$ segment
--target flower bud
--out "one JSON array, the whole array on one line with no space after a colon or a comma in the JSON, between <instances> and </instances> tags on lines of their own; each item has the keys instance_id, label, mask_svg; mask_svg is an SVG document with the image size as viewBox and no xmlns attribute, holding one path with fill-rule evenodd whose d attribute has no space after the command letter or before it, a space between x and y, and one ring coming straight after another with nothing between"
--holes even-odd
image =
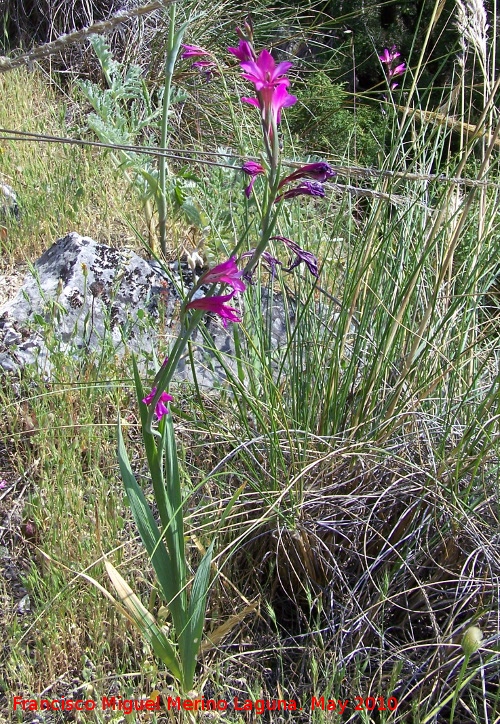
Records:
<instances>
[{"instance_id":1,"label":"flower bud","mask_svg":"<svg viewBox=\"0 0 500 724\"><path fill-rule=\"evenodd\" d=\"M483 637L483 633L479 628L475 626L470 626L465 632L461 643L462 649L465 655L469 656L474 653L480 648Z\"/></svg>"}]
</instances>

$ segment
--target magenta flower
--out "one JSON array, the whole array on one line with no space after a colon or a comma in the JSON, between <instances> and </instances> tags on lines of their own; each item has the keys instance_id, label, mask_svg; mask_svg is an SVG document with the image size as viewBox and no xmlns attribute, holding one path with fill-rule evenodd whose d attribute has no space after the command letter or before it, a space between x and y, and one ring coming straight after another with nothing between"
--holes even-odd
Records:
<instances>
[{"instance_id":1,"label":"magenta flower","mask_svg":"<svg viewBox=\"0 0 500 724\"><path fill-rule=\"evenodd\" d=\"M237 293L233 290L229 295L221 296L204 297L191 301L186 305L186 309L196 309L203 310L207 312L211 312L219 315L222 319L224 327L227 327L227 322L241 322L241 317L238 310L225 304L228 301Z\"/></svg>"},{"instance_id":2,"label":"magenta flower","mask_svg":"<svg viewBox=\"0 0 500 724\"><path fill-rule=\"evenodd\" d=\"M392 78L396 76L404 74L406 70L406 63L402 63L392 69L389 69L388 74L389 78Z\"/></svg>"},{"instance_id":3,"label":"magenta flower","mask_svg":"<svg viewBox=\"0 0 500 724\"><path fill-rule=\"evenodd\" d=\"M275 90L270 101L271 116L275 119L276 124L281 123L281 113L282 109L294 105L297 101L297 97L288 93L284 84L280 84Z\"/></svg>"},{"instance_id":4,"label":"magenta flower","mask_svg":"<svg viewBox=\"0 0 500 724\"><path fill-rule=\"evenodd\" d=\"M277 64L268 49L263 49L257 59L251 43L240 33L240 42L237 48L228 48L241 61L242 77L254 84L257 97L242 97L241 100L255 106L261 110L264 127L269 138L272 136L274 126L280 123L282 109L291 106L297 101L296 97L288 93L287 89L291 83L286 74L293 64L285 61Z\"/></svg>"},{"instance_id":5,"label":"magenta flower","mask_svg":"<svg viewBox=\"0 0 500 724\"><path fill-rule=\"evenodd\" d=\"M265 173L265 169L260 163L255 161L250 160L243 163L242 170L247 174L252 176Z\"/></svg>"},{"instance_id":6,"label":"magenta flower","mask_svg":"<svg viewBox=\"0 0 500 724\"><path fill-rule=\"evenodd\" d=\"M203 71L207 82L211 80L213 75L218 75L218 68L216 62L210 61L201 60L194 62L191 66L191 68L195 68L200 71Z\"/></svg>"},{"instance_id":7,"label":"magenta flower","mask_svg":"<svg viewBox=\"0 0 500 724\"><path fill-rule=\"evenodd\" d=\"M185 50L181 55L181 59L186 59L194 57L211 55L208 51L200 47L201 46L183 44L182 46Z\"/></svg>"},{"instance_id":8,"label":"magenta flower","mask_svg":"<svg viewBox=\"0 0 500 724\"><path fill-rule=\"evenodd\" d=\"M283 199L293 198L300 195L308 195L316 197L325 197L325 190L322 184L316 181L304 181L297 186L286 191L275 198L275 204Z\"/></svg>"},{"instance_id":9,"label":"magenta flower","mask_svg":"<svg viewBox=\"0 0 500 724\"><path fill-rule=\"evenodd\" d=\"M397 50L396 45L393 45L391 50L385 49L379 57L380 61L385 64L390 64L400 56L400 54Z\"/></svg>"},{"instance_id":10,"label":"magenta flower","mask_svg":"<svg viewBox=\"0 0 500 724\"><path fill-rule=\"evenodd\" d=\"M327 162L317 162L304 165L288 176L282 179L278 188L280 188L284 185L302 178L308 178L320 182L324 182L335 176L336 173Z\"/></svg>"},{"instance_id":11,"label":"magenta flower","mask_svg":"<svg viewBox=\"0 0 500 724\"><path fill-rule=\"evenodd\" d=\"M284 271L290 272L301 263L304 262L312 275L317 279L319 275L318 270L318 261L316 256L300 247L297 243L285 237L280 236L271 237L271 240L276 240L281 241L296 254L296 257L292 264L287 268L283 267Z\"/></svg>"},{"instance_id":12,"label":"magenta flower","mask_svg":"<svg viewBox=\"0 0 500 724\"><path fill-rule=\"evenodd\" d=\"M255 61L256 57L255 53L250 43L246 40L240 39L239 45L236 47L229 47L226 49L242 62L249 61Z\"/></svg>"},{"instance_id":13,"label":"magenta flower","mask_svg":"<svg viewBox=\"0 0 500 724\"><path fill-rule=\"evenodd\" d=\"M389 80L391 80L405 73L406 69L406 65L404 62L394 66L395 61L400 57L400 53L397 51L396 46L392 46L391 50L385 49L379 57L380 61L387 66L386 72ZM398 83L393 81L390 85L391 90L395 89L398 85Z\"/></svg>"},{"instance_id":14,"label":"magenta flower","mask_svg":"<svg viewBox=\"0 0 500 724\"><path fill-rule=\"evenodd\" d=\"M157 403L155 407L155 413L159 421L164 415L170 413L166 406L166 403L173 401L173 397L166 392L162 392ZM151 404L156 394L157 388L153 387L150 393L144 398L143 398L142 402L147 405Z\"/></svg>"},{"instance_id":15,"label":"magenta flower","mask_svg":"<svg viewBox=\"0 0 500 724\"><path fill-rule=\"evenodd\" d=\"M246 289L244 282L241 279L243 272L238 270L236 263L236 257L234 256L228 260L214 267L203 274L199 281L200 284L214 284L221 283L226 284L232 288L235 292L240 292ZM211 297L212 300L218 297Z\"/></svg>"},{"instance_id":16,"label":"magenta flower","mask_svg":"<svg viewBox=\"0 0 500 724\"><path fill-rule=\"evenodd\" d=\"M217 68L216 64L212 61L204 60L200 60L194 62L191 67L193 68L197 68L203 70L209 70L211 71Z\"/></svg>"},{"instance_id":17,"label":"magenta flower","mask_svg":"<svg viewBox=\"0 0 500 724\"><path fill-rule=\"evenodd\" d=\"M255 180L257 175L265 174L265 169L260 163L250 160L245 162L241 168L242 171L251 177L250 183L245 189L245 193L248 199L250 197Z\"/></svg>"},{"instance_id":18,"label":"magenta flower","mask_svg":"<svg viewBox=\"0 0 500 724\"><path fill-rule=\"evenodd\" d=\"M290 82L288 78L284 77L286 72L291 68L293 64L289 62L283 62L276 64L273 57L268 50L263 49L260 54L257 60L245 61L241 62L241 67L243 71L242 77L254 83L257 92L270 88L275 88L280 85L289 86Z\"/></svg>"},{"instance_id":19,"label":"magenta flower","mask_svg":"<svg viewBox=\"0 0 500 724\"><path fill-rule=\"evenodd\" d=\"M271 118L275 119L276 124L281 123L281 110L286 107L290 107L296 103L297 97L288 93L284 84L276 86L276 88L270 87L262 91L258 92L258 98L242 97L241 101L246 102L261 109L264 120L265 119L269 108L271 114Z\"/></svg>"}]
</instances>

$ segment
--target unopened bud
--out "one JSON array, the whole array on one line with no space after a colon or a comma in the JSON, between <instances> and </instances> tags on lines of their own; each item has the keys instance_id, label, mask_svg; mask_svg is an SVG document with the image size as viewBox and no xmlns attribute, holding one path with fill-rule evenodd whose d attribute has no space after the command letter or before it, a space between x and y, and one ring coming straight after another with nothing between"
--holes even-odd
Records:
<instances>
[{"instance_id":1,"label":"unopened bud","mask_svg":"<svg viewBox=\"0 0 500 724\"><path fill-rule=\"evenodd\" d=\"M463 651L466 656L469 656L474 653L480 648L483 637L483 633L479 628L475 626L470 626L465 632L461 644Z\"/></svg>"},{"instance_id":2,"label":"unopened bud","mask_svg":"<svg viewBox=\"0 0 500 724\"><path fill-rule=\"evenodd\" d=\"M250 42L253 40L253 24L252 20L250 16L248 16L244 24L245 30L247 34L247 37Z\"/></svg>"},{"instance_id":3,"label":"unopened bud","mask_svg":"<svg viewBox=\"0 0 500 724\"><path fill-rule=\"evenodd\" d=\"M194 251L186 256L186 260L188 265L192 272L195 272L197 266L203 267L204 262L202 258L199 254L197 250Z\"/></svg>"}]
</instances>

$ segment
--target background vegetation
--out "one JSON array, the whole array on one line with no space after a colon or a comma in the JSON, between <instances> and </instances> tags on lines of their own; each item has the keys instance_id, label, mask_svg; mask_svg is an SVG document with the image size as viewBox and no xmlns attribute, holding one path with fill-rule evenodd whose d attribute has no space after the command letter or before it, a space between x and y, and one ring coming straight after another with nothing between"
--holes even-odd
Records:
<instances>
[{"instance_id":1,"label":"background vegetation","mask_svg":"<svg viewBox=\"0 0 500 724\"><path fill-rule=\"evenodd\" d=\"M289 161L326 158L338 171L325 200L290 206L279 232L318 255L322 270L316 286L302 272L279 275L274 288L286 292L295 320L283 349L270 350L269 328L254 311L269 282L265 275L249 291L250 303L239 334L241 366L215 394L185 385L176 395L175 423L182 445L187 545L193 567L216 530L226 503L244 486L217 542L205 642L198 670L198 690L208 698L297 699L305 710L281 715L285 721L329 722L330 714L308 708L311 695L351 700L342 721L385 722L496 722L500 715L499 669L498 344L498 94L494 7L425 3L418 5L386 4L360 9L359 5L251 7L258 47L273 45L281 56L299 55L292 87L301 102L285 117L283 144ZM130 359L117 360L110 354L99 363L59 356L52 381L28 369L20 379L5 378L0 391L3 414L0 442L2 617L6 633L1 658L2 715L5 721L32 721L13 713L11 695L86 698L115 695L137 698L171 690L172 683L143 642L88 579L105 584L104 552L169 631L170 623L134 529L119 479L115 437L116 418L121 416L135 474L151 495L140 450ZM19 270L59 237L72 229L114 245L141 248L151 235L143 190L117 167L115 149L14 139L11 130L83 140L96 141L80 79L108 88L88 42L26 69L18 66L0 75L1 180L17 189L21 218L4 217L0 265L9 292ZM177 66L172 122L170 174L173 189L190 196L198 217L172 212L168 228L172 256L197 248L209 263L221 260L242 235L255 246L252 203L246 204L237 165L258 152L255 113L238 103L239 73L225 49L248 9L217 3L190 24L186 40L209 48L217 56L223 73L208 82L185 62ZM125 74L131 63L140 66L149 98L156 100L162 76L162 45L166 38L165 14L156 12L116 30L111 44ZM101 17L68 12L59 21L41 4L40 36L25 31L16 3L6 3L4 48L12 51L31 34L40 43ZM396 90L389 90L377 53L397 43L409 69ZM354 712L355 696L394 696L400 701L396 711ZM160 131L154 120L134 136L134 145L152 149ZM277 721L277 714L229 713L227 721ZM474 625L483 633L479 648L464 646L464 634ZM119 713L96 711L82 721L121 721Z\"/></svg>"}]
</instances>

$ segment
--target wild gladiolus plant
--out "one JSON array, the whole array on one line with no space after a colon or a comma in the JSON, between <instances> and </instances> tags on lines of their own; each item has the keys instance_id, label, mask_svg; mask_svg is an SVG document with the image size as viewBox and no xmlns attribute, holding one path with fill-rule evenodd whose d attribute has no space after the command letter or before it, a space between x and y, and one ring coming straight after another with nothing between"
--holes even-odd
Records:
<instances>
[{"instance_id":1,"label":"wild gladiolus plant","mask_svg":"<svg viewBox=\"0 0 500 724\"><path fill-rule=\"evenodd\" d=\"M171 614L175 641L171 641L109 562L107 569L125 610L186 693L193 688L196 663L202 636L214 544L213 540L205 552L191 582L186 559L182 494L171 404L176 402L169 390L175 370L191 336L207 312L217 315L225 326L243 321L240 309L232 305L245 290L260 259L270 267L273 274L281 263L267 250L270 240L280 241L296 255L287 272L304 262L313 276L318 277L318 259L288 238L273 234L282 204L300 195L321 197L325 195L324 183L335 174L327 163L310 163L283 177L277 129L283 110L293 105L298 98L288 92L290 81L287 75L293 65L288 62L276 63L268 50L254 51L251 27L246 23L244 32L238 29L239 45L227 50L240 61L242 77L253 85L254 95L240 100L259 109L264 154L259 161L247 160L240 169L251 179L244 192L248 198L255 192L254 185L257 177L262 177L257 247L238 256L239 243L231 257L203 274L183 302L181 309L181 331L154 379L148 393L144 391L137 367L134 363L135 383L142 425L142 437L159 520L154 515L131 469L120 426L118 430L118 453L121 472L132 513L156 574L159 589ZM212 58L210 52L195 45L184 45L183 58ZM222 525L230 509L226 509L218 527Z\"/></svg>"}]
</instances>

